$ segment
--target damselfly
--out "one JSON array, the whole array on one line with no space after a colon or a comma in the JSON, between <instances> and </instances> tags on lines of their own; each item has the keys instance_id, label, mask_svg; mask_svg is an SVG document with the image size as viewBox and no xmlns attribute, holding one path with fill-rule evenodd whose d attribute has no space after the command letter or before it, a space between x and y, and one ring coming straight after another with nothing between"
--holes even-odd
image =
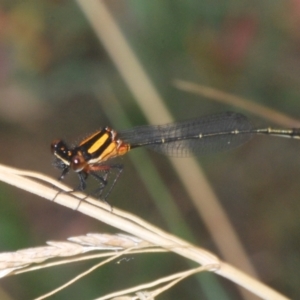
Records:
<instances>
[{"instance_id":1,"label":"damselfly","mask_svg":"<svg viewBox=\"0 0 300 300\"><path fill-rule=\"evenodd\" d=\"M111 164L107 161L125 154L133 149L144 146L152 150L171 156L182 157L232 149L241 145L251 139L254 134L262 134L294 138L300 139L300 129L279 129L267 128L255 129L247 117L241 114L232 112L227 112L219 114L206 116L186 121L156 126L149 125L118 132L107 127L99 130L82 141L76 146L69 148L63 140L54 140L51 145L51 151L56 157L54 165L63 171L58 180L62 180L71 169L78 174L80 182L78 190L84 191L86 187L86 180L89 175L93 176L99 183L99 187L97 191L98 196L100 196L108 182L108 175L112 169L116 169L117 173L113 182L103 199L107 198L123 170L123 166L119 164Z\"/></svg>"}]
</instances>

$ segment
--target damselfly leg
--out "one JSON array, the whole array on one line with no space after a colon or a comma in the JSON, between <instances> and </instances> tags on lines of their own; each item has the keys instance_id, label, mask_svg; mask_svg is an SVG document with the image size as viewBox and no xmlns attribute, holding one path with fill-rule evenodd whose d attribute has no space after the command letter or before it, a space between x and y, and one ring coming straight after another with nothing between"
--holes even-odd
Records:
<instances>
[{"instance_id":1,"label":"damselfly leg","mask_svg":"<svg viewBox=\"0 0 300 300\"><path fill-rule=\"evenodd\" d=\"M100 186L93 192L93 195L105 202L108 198L115 185L119 178L123 170L123 166L120 164L116 164L114 165L105 165L106 169L104 171L104 175L99 175L96 171L92 171L91 170L90 175L98 181ZM104 191L108 184L109 180L108 181L109 175L111 175L112 174L115 169L117 174L113 174L113 179L111 184L106 192L104 196L102 196Z\"/></svg>"}]
</instances>

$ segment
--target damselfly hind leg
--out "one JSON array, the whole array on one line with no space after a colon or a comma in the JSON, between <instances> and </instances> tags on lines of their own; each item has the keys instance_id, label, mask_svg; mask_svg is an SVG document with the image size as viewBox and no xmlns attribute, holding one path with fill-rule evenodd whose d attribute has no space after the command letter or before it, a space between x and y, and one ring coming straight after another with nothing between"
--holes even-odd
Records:
<instances>
[{"instance_id":1,"label":"damselfly hind leg","mask_svg":"<svg viewBox=\"0 0 300 300\"><path fill-rule=\"evenodd\" d=\"M104 171L103 169L104 175L99 175L96 171L90 173L100 184L100 186L92 193L94 194L96 198L98 198L102 201L107 203L106 199L108 198L115 185L121 174L123 170L123 166L119 164L115 164L117 165L108 165ZM108 178L112 173L114 176L114 177L104 196L102 196L109 182ZM116 173L113 174L113 170L116 170Z\"/></svg>"},{"instance_id":2,"label":"damselfly hind leg","mask_svg":"<svg viewBox=\"0 0 300 300\"><path fill-rule=\"evenodd\" d=\"M112 212L112 206L106 201L114 187L120 175L123 170L123 166L118 164L116 165L108 165L95 167L93 171L90 171L88 175L90 175L97 181L99 185L93 192L89 193L83 198L81 198L77 208L77 210L82 201L86 201L90 194L91 195L108 205ZM86 185L86 181L87 175L85 178L82 173L78 173L80 182L79 188L83 188L83 190L85 189ZM108 185L110 181L109 177L112 173L114 176L112 182L109 186L104 196L102 196L105 189ZM113 172L113 170L116 170L116 173Z\"/></svg>"}]
</instances>

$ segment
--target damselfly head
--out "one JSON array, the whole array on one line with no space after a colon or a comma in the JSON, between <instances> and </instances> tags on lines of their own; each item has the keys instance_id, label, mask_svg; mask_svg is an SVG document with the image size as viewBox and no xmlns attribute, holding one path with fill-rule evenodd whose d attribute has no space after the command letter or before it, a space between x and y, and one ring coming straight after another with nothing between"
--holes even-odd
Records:
<instances>
[{"instance_id":1,"label":"damselfly head","mask_svg":"<svg viewBox=\"0 0 300 300\"><path fill-rule=\"evenodd\" d=\"M70 166L72 157L73 155L73 151L70 149L68 147L63 140L54 140L51 144L51 150L52 154L54 154L56 158L62 161L64 165Z\"/></svg>"}]
</instances>

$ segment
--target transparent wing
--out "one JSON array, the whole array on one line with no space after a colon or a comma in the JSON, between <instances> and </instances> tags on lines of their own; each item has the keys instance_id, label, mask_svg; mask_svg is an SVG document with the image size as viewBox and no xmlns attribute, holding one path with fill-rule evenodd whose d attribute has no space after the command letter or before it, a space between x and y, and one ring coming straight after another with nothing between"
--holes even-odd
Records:
<instances>
[{"instance_id":1,"label":"transparent wing","mask_svg":"<svg viewBox=\"0 0 300 300\"><path fill-rule=\"evenodd\" d=\"M144 126L136 127L132 129L120 132L119 136L125 143L129 143L132 148L144 146L150 149L170 156L181 157L215 152L227 150L238 147L251 139L253 127L249 120L244 115L231 112L228 112L219 114L206 116L186 121L156 126Z\"/></svg>"}]
</instances>

